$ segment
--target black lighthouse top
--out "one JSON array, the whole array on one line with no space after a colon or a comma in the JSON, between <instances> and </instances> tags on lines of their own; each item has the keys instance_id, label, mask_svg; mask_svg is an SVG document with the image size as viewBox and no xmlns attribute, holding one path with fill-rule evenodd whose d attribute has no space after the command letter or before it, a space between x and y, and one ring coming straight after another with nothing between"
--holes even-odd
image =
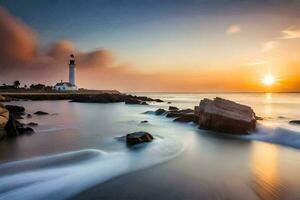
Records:
<instances>
[{"instance_id":1,"label":"black lighthouse top","mask_svg":"<svg viewBox=\"0 0 300 200\"><path fill-rule=\"evenodd\" d=\"M75 65L75 57L72 53L70 56L70 63L68 64L72 65L70 64Z\"/></svg>"}]
</instances>

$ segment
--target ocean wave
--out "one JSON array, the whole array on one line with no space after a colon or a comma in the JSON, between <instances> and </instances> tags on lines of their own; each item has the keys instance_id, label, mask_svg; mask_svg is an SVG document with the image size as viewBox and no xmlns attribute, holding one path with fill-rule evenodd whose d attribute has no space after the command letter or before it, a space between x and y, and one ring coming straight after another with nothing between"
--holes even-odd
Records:
<instances>
[{"instance_id":1,"label":"ocean wave","mask_svg":"<svg viewBox=\"0 0 300 200\"><path fill-rule=\"evenodd\" d=\"M283 127L269 127L261 125L259 125L256 132L250 135L244 136L243 137L243 138L248 139L257 140L270 143L278 144L295 148L300 149L300 132Z\"/></svg>"},{"instance_id":2,"label":"ocean wave","mask_svg":"<svg viewBox=\"0 0 300 200\"><path fill-rule=\"evenodd\" d=\"M24 200L51 199L67 199L95 185L103 182L120 175L137 170L149 167L163 162L173 158L180 154L183 150L183 145L173 140L157 139L143 148L138 150L131 150L123 152L109 152L93 149L88 149L35 158L21 161L6 163L0 165L0 200L20 199Z\"/></svg>"}]
</instances>

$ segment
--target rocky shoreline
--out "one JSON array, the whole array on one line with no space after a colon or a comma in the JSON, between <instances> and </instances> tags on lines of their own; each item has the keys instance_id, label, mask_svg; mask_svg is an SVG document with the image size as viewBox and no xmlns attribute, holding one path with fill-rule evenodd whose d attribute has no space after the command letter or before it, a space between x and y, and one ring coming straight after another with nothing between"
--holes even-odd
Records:
<instances>
[{"instance_id":1,"label":"rocky shoreline","mask_svg":"<svg viewBox=\"0 0 300 200\"><path fill-rule=\"evenodd\" d=\"M195 109L186 109L180 110L176 107L170 106L168 111L163 109L158 109L152 113L156 115L164 115L168 118L174 118L173 122L183 122L187 123L191 122L198 125L199 128L204 129L225 133L234 134L248 134L256 128L256 119L257 117L252 109L248 106L244 105L228 100L217 97L212 100L206 98L200 101L199 106L195 106ZM152 112L144 112L147 114Z\"/></svg>"},{"instance_id":2,"label":"rocky shoreline","mask_svg":"<svg viewBox=\"0 0 300 200\"><path fill-rule=\"evenodd\" d=\"M164 102L159 99L154 99L144 96L139 96L123 94L115 92L117 93L95 93L91 94L85 93L51 93L47 94L33 93L32 94L28 93L20 94L16 93L5 96L0 96L1 102L6 102L22 100L70 100L70 102L87 103L113 103L124 102L125 104L148 105L148 102ZM0 139L7 137L15 137L21 135L34 133L34 131L31 127L39 125L34 122L27 123L29 124L24 124L17 120L22 119L25 115L29 118L33 115L25 112L25 107L13 105L6 105L0 104ZM33 114L38 115L47 115L48 113L42 111L38 111Z\"/></svg>"},{"instance_id":3,"label":"rocky shoreline","mask_svg":"<svg viewBox=\"0 0 300 200\"><path fill-rule=\"evenodd\" d=\"M146 102L163 102L162 100L158 99L153 99L145 96L141 96L131 95L119 93L9 93L11 94L0 95L0 101L2 102L6 102L22 100L30 100L34 101L49 100L70 100L70 102L89 103L113 103L124 102L127 104L134 104L147 105L148 103Z\"/></svg>"},{"instance_id":4,"label":"rocky shoreline","mask_svg":"<svg viewBox=\"0 0 300 200\"><path fill-rule=\"evenodd\" d=\"M34 130L29 126L37 126L37 123L31 122L29 124L25 124L21 123L18 119L22 119L26 114L25 112L25 108L21 106L12 105L8 105L4 106L3 104L0 104L0 139L7 137L15 137L17 136L27 134L25 135L34 134ZM28 113L27 116L29 116Z\"/></svg>"},{"instance_id":5,"label":"rocky shoreline","mask_svg":"<svg viewBox=\"0 0 300 200\"><path fill-rule=\"evenodd\" d=\"M201 129L205 129L223 133L234 134L248 134L256 129L257 120L262 120L255 113L251 107L228 100L217 97L212 100L205 98L193 109L182 109L182 110L170 105L168 110L160 108L154 111L146 111L145 114L153 114L167 117L168 118L173 118L173 122L190 123L194 123ZM26 116L29 118L33 115L25 112L25 108L20 106L8 105L5 106L0 103L0 138L6 137L12 137L25 134L31 134L35 132L31 127L37 126L38 124L31 122L27 124L21 124L18 120ZM111 94L103 93L101 94L91 94L71 95L67 98L70 102L87 103L111 103L124 102L125 104L148 105L149 102L164 102L159 99L154 99L144 96L138 96L123 94ZM27 93L26 98L32 100L36 100L42 97L39 95L28 95ZM49 95L52 101L58 97L52 94L44 96L43 100L49 100ZM32 114L39 115L47 115L48 113L42 111L38 111ZM139 134L134 134L135 141L144 142L143 140L137 139ZM299 124L299 120L293 120L289 123L297 125ZM1 97L1 101L8 97ZM148 121L143 121L140 123L148 123ZM16 98L16 96L10 97L7 98ZM153 138L147 141L150 142Z\"/></svg>"}]
</instances>

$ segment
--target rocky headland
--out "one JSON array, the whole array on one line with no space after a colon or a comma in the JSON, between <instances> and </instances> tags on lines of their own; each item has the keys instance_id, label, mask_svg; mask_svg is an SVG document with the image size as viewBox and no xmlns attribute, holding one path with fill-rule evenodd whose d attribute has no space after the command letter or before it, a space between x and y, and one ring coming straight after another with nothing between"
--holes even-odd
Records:
<instances>
[{"instance_id":1,"label":"rocky headland","mask_svg":"<svg viewBox=\"0 0 300 200\"><path fill-rule=\"evenodd\" d=\"M4 102L8 102L14 100L30 100L34 101L41 100L70 100L70 102L89 103L112 103L125 102L125 104L127 104L148 105L148 102L163 102L162 100L158 99L154 99L144 96L138 96L125 94L115 91L117 92L105 93L96 92L92 93L65 93L67 92L61 93L7 93L4 95L0 95L0 101Z\"/></svg>"}]
</instances>

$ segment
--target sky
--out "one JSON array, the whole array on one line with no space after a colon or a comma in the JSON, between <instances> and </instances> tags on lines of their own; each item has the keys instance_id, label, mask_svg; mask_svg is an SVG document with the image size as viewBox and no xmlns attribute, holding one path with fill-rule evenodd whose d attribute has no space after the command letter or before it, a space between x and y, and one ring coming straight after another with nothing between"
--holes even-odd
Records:
<instances>
[{"instance_id":1,"label":"sky","mask_svg":"<svg viewBox=\"0 0 300 200\"><path fill-rule=\"evenodd\" d=\"M77 85L82 88L97 89L115 89L126 92L267 92L291 92L300 91L300 1L296 0L168 0L161 1L155 0L63 0L0 0L0 41L1 45L0 58L0 84L20 80L22 84L39 83L53 85L61 80L68 81L68 56L74 52L77 63L76 70Z\"/></svg>"}]
</instances>

